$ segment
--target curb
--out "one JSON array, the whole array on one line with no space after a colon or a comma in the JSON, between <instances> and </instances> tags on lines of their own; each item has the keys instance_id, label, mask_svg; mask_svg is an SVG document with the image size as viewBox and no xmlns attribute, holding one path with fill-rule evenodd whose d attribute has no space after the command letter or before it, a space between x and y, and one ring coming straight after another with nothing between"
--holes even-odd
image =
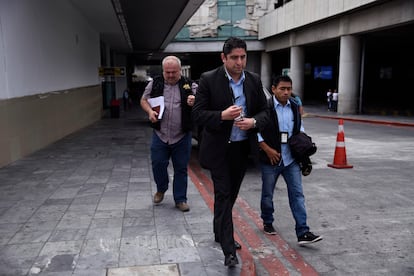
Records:
<instances>
[{"instance_id":1,"label":"curb","mask_svg":"<svg viewBox=\"0 0 414 276\"><path fill-rule=\"evenodd\" d=\"M323 115L311 113L305 113L303 117L305 118L307 117L311 117L311 116L320 118L336 120L342 119L348 121L358 122L374 124L388 125L392 126L405 127L414 127L414 123L404 122L389 121L383 120L367 119L359 118L355 118L339 116L340 115L336 116Z\"/></svg>"}]
</instances>

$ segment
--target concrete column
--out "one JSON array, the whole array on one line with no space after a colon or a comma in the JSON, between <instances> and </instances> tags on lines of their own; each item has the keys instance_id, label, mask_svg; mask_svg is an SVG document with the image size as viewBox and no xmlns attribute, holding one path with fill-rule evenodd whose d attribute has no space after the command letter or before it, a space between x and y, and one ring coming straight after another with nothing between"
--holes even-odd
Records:
<instances>
[{"instance_id":1,"label":"concrete column","mask_svg":"<svg viewBox=\"0 0 414 276\"><path fill-rule=\"evenodd\" d=\"M304 70L305 66L304 64L305 60L305 56L303 47L297 46L292 46L290 52L290 77L292 78L293 84L293 92L297 95L303 100L304 96Z\"/></svg>"},{"instance_id":2,"label":"concrete column","mask_svg":"<svg viewBox=\"0 0 414 276\"><path fill-rule=\"evenodd\" d=\"M262 83L264 87L270 89L271 85L271 77L272 73L271 62L271 56L270 54L266 52L262 52L261 55L261 77Z\"/></svg>"},{"instance_id":3,"label":"concrete column","mask_svg":"<svg viewBox=\"0 0 414 276\"><path fill-rule=\"evenodd\" d=\"M115 78L116 97L118 98L122 98L123 92L128 86L127 80L127 71L128 73L127 66L127 60L126 55L116 54L114 56L114 65L120 67L125 67L126 69L126 76L124 77L119 77Z\"/></svg>"},{"instance_id":4,"label":"concrete column","mask_svg":"<svg viewBox=\"0 0 414 276\"><path fill-rule=\"evenodd\" d=\"M112 65L111 62L111 49L106 43L105 46L105 53L104 57L105 55L104 61L105 59L105 64L102 65L104 66L110 67Z\"/></svg>"},{"instance_id":5,"label":"concrete column","mask_svg":"<svg viewBox=\"0 0 414 276\"><path fill-rule=\"evenodd\" d=\"M351 35L341 36L340 43L339 74L338 81L338 114L356 114L358 109L358 100L361 57L360 59L361 45L359 37Z\"/></svg>"}]
</instances>

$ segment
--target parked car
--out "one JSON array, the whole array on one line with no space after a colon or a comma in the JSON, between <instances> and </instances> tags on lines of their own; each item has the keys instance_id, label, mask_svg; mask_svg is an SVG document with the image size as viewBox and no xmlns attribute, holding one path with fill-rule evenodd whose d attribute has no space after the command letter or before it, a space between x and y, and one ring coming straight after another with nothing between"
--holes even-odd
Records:
<instances>
[{"instance_id":1,"label":"parked car","mask_svg":"<svg viewBox=\"0 0 414 276\"><path fill-rule=\"evenodd\" d=\"M201 143L202 135L202 126L201 126L194 124L193 125L192 134L193 140L194 138L197 142L197 146ZM263 92L265 95L267 100L268 99L272 97L272 95L267 88L263 87Z\"/></svg>"}]
</instances>

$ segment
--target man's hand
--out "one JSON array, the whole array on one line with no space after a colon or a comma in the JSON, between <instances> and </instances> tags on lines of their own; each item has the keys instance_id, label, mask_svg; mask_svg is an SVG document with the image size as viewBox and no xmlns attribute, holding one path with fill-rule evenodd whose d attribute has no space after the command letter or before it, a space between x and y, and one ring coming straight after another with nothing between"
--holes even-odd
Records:
<instances>
[{"instance_id":1,"label":"man's hand","mask_svg":"<svg viewBox=\"0 0 414 276\"><path fill-rule=\"evenodd\" d=\"M149 117L149 119L152 123L156 123L158 120L158 114L159 116L158 112L155 111L151 109L148 113Z\"/></svg>"},{"instance_id":2,"label":"man's hand","mask_svg":"<svg viewBox=\"0 0 414 276\"><path fill-rule=\"evenodd\" d=\"M222 111L221 118L223 120L233 120L241 115L243 111L242 107L235 105L233 105Z\"/></svg>"},{"instance_id":3,"label":"man's hand","mask_svg":"<svg viewBox=\"0 0 414 276\"><path fill-rule=\"evenodd\" d=\"M187 98L187 104L192 107L194 104L195 100L195 96L193 95L189 95Z\"/></svg>"},{"instance_id":4,"label":"man's hand","mask_svg":"<svg viewBox=\"0 0 414 276\"><path fill-rule=\"evenodd\" d=\"M275 165L279 163L280 161L281 155L278 151L274 149L269 147L269 149L265 151L272 165Z\"/></svg>"},{"instance_id":5,"label":"man's hand","mask_svg":"<svg viewBox=\"0 0 414 276\"><path fill-rule=\"evenodd\" d=\"M270 161L272 165L275 165L279 163L281 159L281 153L280 153L276 150L270 147L266 142L263 141L259 143L259 147L265 152Z\"/></svg>"},{"instance_id":6,"label":"man's hand","mask_svg":"<svg viewBox=\"0 0 414 276\"><path fill-rule=\"evenodd\" d=\"M254 119L252 118L244 118L240 120L234 122L234 125L242 130L247 130L253 128L254 128Z\"/></svg>"}]
</instances>

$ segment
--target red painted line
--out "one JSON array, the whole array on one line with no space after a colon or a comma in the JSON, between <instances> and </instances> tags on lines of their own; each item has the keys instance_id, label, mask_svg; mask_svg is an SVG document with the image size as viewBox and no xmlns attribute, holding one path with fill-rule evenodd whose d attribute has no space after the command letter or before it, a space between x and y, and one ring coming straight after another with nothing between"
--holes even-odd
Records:
<instances>
[{"instance_id":1,"label":"red painted line","mask_svg":"<svg viewBox=\"0 0 414 276\"><path fill-rule=\"evenodd\" d=\"M214 209L214 200L211 196L210 194L211 194L207 189L207 188L204 184L205 182L199 174L201 172L197 172L197 171L193 166L189 166L188 168L188 172L190 177L192 181L195 185L196 186L207 205L210 209L212 212Z\"/></svg>"},{"instance_id":2,"label":"red painted line","mask_svg":"<svg viewBox=\"0 0 414 276\"><path fill-rule=\"evenodd\" d=\"M283 239L280 235L276 234L277 235L265 235L267 239L271 240L273 244L277 247L280 253L303 275L311 276L312 275L319 275L318 273L310 264L306 263L302 256L295 250L289 246L287 242L283 240ZM256 212L250 207L246 201L239 197L236 203L247 213L249 217L253 220L257 227L261 229L263 226L262 220L257 212Z\"/></svg>"},{"instance_id":3,"label":"red painted line","mask_svg":"<svg viewBox=\"0 0 414 276\"><path fill-rule=\"evenodd\" d=\"M197 162L192 159L195 157L192 157L189 163L189 168L194 174L198 179L196 179L196 184L200 184L200 181L207 193L211 195L214 194L214 190L213 185L209 177L208 178L202 170L200 166ZM213 211L213 204L211 208Z\"/></svg>"},{"instance_id":4,"label":"red painted line","mask_svg":"<svg viewBox=\"0 0 414 276\"><path fill-rule=\"evenodd\" d=\"M377 124L393 126L402 127L414 127L414 123L404 122L387 121L383 120L367 119L357 118L341 117L329 116L321 115L309 114L311 115L320 118L327 119L331 119L335 120L342 119L347 121L360 122L364 123Z\"/></svg>"},{"instance_id":5,"label":"red painted line","mask_svg":"<svg viewBox=\"0 0 414 276\"><path fill-rule=\"evenodd\" d=\"M214 207L213 184L211 180L202 172L200 167L195 163L190 162L189 171L190 178L199 190L202 196L213 213ZM250 226L244 222L239 213L233 209L233 218L235 227L246 239L250 247L259 252L259 251L263 249L265 245ZM242 264L241 275L248 276L252 275L252 276L256 275L254 261L252 255L245 244L235 231L235 237L242 246L242 250L238 252L242 259ZM276 256L268 254L260 257L259 260L267 271L272 271L274 275L289 275L288 271Z\"/></svg>"},{"instance_id":6,"label":"red painted line","mask_svg":"<svg viewBox=\"0 0 414 276\"><path fill-rule=\"evenodd\" d=\"M201 170L197 169L194 172L192 166L189 166L188 171L190 177L192 181L199 191L205 202L212 212L214 212L214 198L211 192L209 192L205 184L209 182L205 175L200 173ZM238 253L242 260L242 264L240 276L256 276L256 272L255 265L253 258L249 251L247 250L247 246L241 242L240 238L236 235L237 238L240 242L243 248ZM204 178L203 182L199 181Z\"/></svg>"},{"instance_id":7,"label":"red painted line","mask_svg":"<svg viewBox=\"0 0 414 276\"><path fill-rule=\"evenodd\" d=\"M265 235L276 247L286 260L290 262L294 267L298 271L303 275L319 275L310 264L306 263L301 255L293 249L278 235ZM240 234L244 237L246 241L252 249L258 252L264 248L264 243L257 235L250 225L245 221L237 210L233 208L233 218L235 222L235 227ZM194 170L194 179L193 181L198 188L201 183L200 189L200 193L207 193L206 195L209 199L210 209L213 210L214 200L213 193L213 186L212 182L201 169L197 162L193 159L190 163L191 170ZM268 272L272 275L285 275L290 273L288 271L278 258L272 255L259 255L259 261ZM241 210L243 210L259 229L262 227L262 221L260 217L248 204L248 203L239 196L236 203ZM240 239L238 240L242 245L243 249L247 248Z\"/></svg>"},{"instance_id":8,"label":"red painted line","mask_svg":"<svg viewBox=\"0 0 414 276\"><path fill-rule=\"evenodd\" d=\"M189 169L189 173L190 177L209 207L213 213L214 208L213 185L211 181L200 169L197 165L193 164ZM235 226L240 233L245 237L249 237L248 242L250 247L256 248L257 251L264 247L264 243L259 238L251 227L242 220L240 214L235 210L233 210L233 218ZM238 251L238 253L242 259L242 264L241 275L246 276L256 276L254 261L252 255L243 241L235 231L235 237L242 246L242 250ZM282 263L275 257L271 255L267 255L260 258L260 261L265 268L270 271L278 271L278 274L273 275L287 275L288 272Z\"/></svg>"},{"instance_id":9,"label":"red painted line","mask_svg":"<svg viewBox=\"0 0 414 276\"><path fill-rule=\"evenodd\" d=\"M263 252L265 245L263 241L258 237L256 233L249 224L245 222L240 214L237 210L233 209L233 218L235 227L241 234L245 239L249 245L251 249L257 252ZM258 254L258 259L263 266L269 273L271 272L273 273L269 275L289 275L289 272L280 260L276 256L269 254L264 253L262 254Z\"/></svg>"}]
</instances>

